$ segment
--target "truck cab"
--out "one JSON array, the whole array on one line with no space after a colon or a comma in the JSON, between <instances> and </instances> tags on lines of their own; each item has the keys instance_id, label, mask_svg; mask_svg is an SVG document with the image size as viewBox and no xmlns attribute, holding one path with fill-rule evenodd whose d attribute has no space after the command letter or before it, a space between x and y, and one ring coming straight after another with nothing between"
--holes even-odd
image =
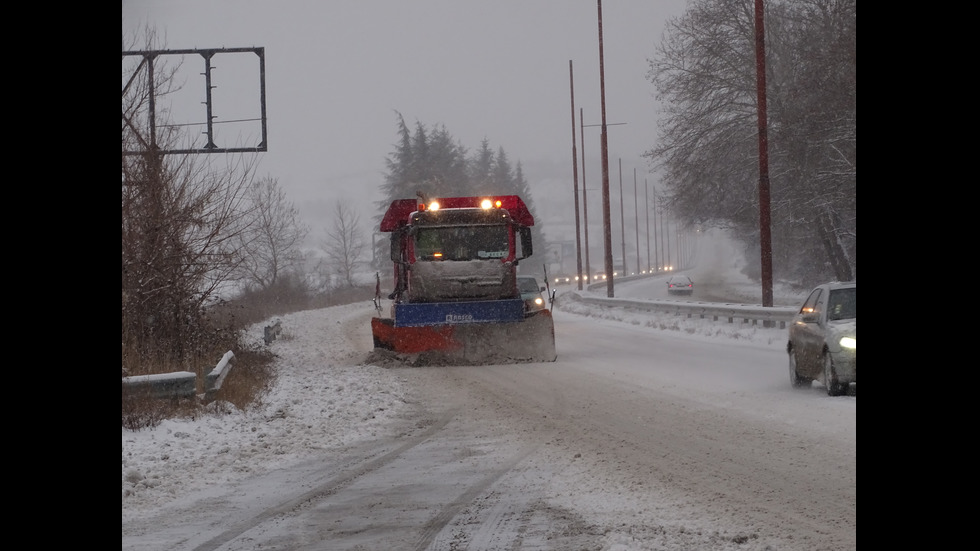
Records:
<instances>
[{"instance_id":1,"label":"truck cab","mask_svg":"<svg viewBox=\"0 0 980 551\"><path fill-rule=\"evenodd\" d=\"M529 311L518 287L517 267L520 261L533 254L530 228L535 222L523 201L516 195L490 197L458 197L418 201L410 199L393 201L382 220L380 231L391 232L391 257L394 267L394 289L388 298L393 300L390 317L372 317L372 329L376 347L404 354L432 353L479 362L555 361L554 327L550 311L545 308Z\"/></svg>"},{"instance_id":2,"label":"truck cab","mask_svg":"<svg viewBox=\"0 0 980 551\"><path fill-rule=\"evenodd\" d=\"M530 230L533 219L521 200L514 195L498 198L455 198L416 204L413 200L406 224L396 227L391 236L391 257L395 265L395 291L390 298L409 303L513 299L520 296L516 283L517 264L532 253ZM405 210L409 205L393 205L392 209ZM516 217L510 210L516 210L521 218Z\"/></svg>"}]
</instances>

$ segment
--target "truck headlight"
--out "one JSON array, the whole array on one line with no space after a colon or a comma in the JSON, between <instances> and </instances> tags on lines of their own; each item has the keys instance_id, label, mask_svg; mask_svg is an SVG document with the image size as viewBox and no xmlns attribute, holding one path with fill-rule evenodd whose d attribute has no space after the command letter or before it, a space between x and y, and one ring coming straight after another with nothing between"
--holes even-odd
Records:
<instances>
[{"instance_id":1,"label":"truck headlight","mask_svg":"<svg viewBox=\"0 0 980 551\"><path fill-rule=\"evenodd\" d=\"M856 338L848 337L842 337L839 342L839 343L842 348L846 348L856 350Z\"/></svg>"}]
</instances>

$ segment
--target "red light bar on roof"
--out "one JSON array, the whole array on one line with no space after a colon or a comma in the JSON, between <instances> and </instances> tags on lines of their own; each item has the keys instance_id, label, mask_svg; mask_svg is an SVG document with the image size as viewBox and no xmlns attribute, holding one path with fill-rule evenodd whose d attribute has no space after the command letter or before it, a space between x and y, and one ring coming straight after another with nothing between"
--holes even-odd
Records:
<instances>
[{"instance_id":1,"label":"red light bar on roof","mask_svg":"<svg viewBox=\"0 0 980 551\"><path fill-rule=\"evenodd\" d=\"M483 201L491 200L491 208L497 208L506 209L510 214L513 221L524 226L534 226L534 219L521 198L515 195L502 195L504 196L480 197L449 197L431 201L428 207L414 199L394 200L383 217L379 231L386 232L394 231L399 227L406 225L412 212L418 211L454 208L481 208Z\"/></svg>"}]
</instances>

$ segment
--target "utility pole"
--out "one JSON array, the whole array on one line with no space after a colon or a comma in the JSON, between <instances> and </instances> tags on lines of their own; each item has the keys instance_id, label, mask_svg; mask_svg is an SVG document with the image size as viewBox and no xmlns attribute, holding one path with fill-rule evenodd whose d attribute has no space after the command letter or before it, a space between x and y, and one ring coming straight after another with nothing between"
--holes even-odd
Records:
<instances>
[{"instance_id":1,"label":"utility pole","mask_svg":"<svg viewBox=\"0 0 980 551\"><path fill-rule=\"evenodd\" d=\"M576 139L575 132L574 101L573 69L572 60L569 60L570 89L571 101L571 119L572 149L573 171L573 191L574 197L575 219L576 250L577 262L577 274L580 276L582 272L582 262L579 211L579 198L578 191ZM581 277L577 277L577 289L582 291L583 287Z\"/></svg>"},{"instance_id":2,"label":"utility pole","mask_svg":"<svg viewBox=\"0 0 980 551\"><path fill-rule=\"evenodd\" d=\"M604 67L601 0L597 0L598 14L598 34L599 52L600 86L601 118L602 122L601 139L602 181L603 229L604 249L607 297L614 298L614 285L610 209L609 182L608 151L606 116L604 80Z\"/></svg>"},{"instance_id":3,"label":"utility pole","mask_svg":"<svg viewBox=\"0 0 980 551\"><path fill-rule=\"evenodd\" d=\"M765 60L764 17L763 0L755 0L755 28L758 118L759 153L759 169L760 173L759 188L760 234L761 258L762 300L764 308L773 306L773 290L772 251L770 221L770 186L768 170L767 122Z\"/></svg>"}]
</instances>

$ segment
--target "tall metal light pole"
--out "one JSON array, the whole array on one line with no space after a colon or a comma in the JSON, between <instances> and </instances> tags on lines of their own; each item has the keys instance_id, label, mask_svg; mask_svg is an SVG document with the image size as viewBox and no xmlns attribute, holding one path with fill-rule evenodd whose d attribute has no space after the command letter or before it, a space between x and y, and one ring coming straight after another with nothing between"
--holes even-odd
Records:
<instances>
[{"instance_id":1,"label":"tall metal light pole","mask_svg":"<svg viewBox=\"0 0 980 551\"><path fill-rule=\"evenodd\" d=\"M647 178L645 181L645 208L646 230L647 265L648 274L651 270L650 245L650 232L649 209L649 191Z\"/></svg>"},{"instance_id":2,"label":"tall metal light pole","mask_svg":"<svg viewBox=\"0 0 980 551\"><path fill-rule=\"evenodd\" d=\"M660 257L659 253L660 249L659 246L657 216L658 207L657 206L657 198L656 187L654 187L654 205L653 209L654 215L654 255L655 269L658 274L661 270ZM661 214L661 222L662 220L662 212Z\"/></svg>"},{"instance_id":3,"label":"tall metal light pole","mask_svg":"<svg viewBox=\"0 0 980 551\"><path fill-rule=\"evenodd\" d=\"M585 174L584 129L584 116L582 108L580 108L580 121L581 127L580 132L583 152L582 157L582 187L584 223L585 262L586 268L586 276L591 282L592 274L589 258L588 220L587 213L587 195Z\"/></svg>"},{"instance_id":4,"label":"tall metal light pole","mask_svg":"<svg viewBox=\"0 0 980 551\"><path fill-rule=\"evenodd\" d=\"M584 113L582 108L580 108L581 141L582 145L582 189L584 221L585 257L586 270L588 281L591 281L593 273L591 269L590 259L589 230L587 211L587 192L585 172L584 131L584 127L594 127L602 125L584 125ZM627 123L611 123L609 125L624 125Z\"/></svg>"},{"instance_id":5,"label":"tall metal light pole","mask_svg":"<svg viewBox=\"0 0 980 551\"><path fill-rule=\"evenodd\" d=\"M622 174L622 167L621 158L618 159L619 171L620 202L621 210L621 242L623 262L624 274L628 274L628 265L626 257L625 228L624 201Z\"/></svg>"},{"instance_id":6,"label":"tall metal light pole","mask_svg":"<svg viewBox=\"0 0 980 551\"><path fill-rule=\"evenodd\" d=\"M664 204L664 199L662 196L660 199L661 206L660 204L660 250L662 255L661 258L663 261L662 265L665 271L669 262L669 255L666 254L664 246L664 240L665 232L664 228L666 213L666 208Z\"/></svg>"},{"instance_id":7,"label":"tall metal light pole","mask_svg":"<svg viewBox=\"0 0 980 551\"><path fill-rule=\"evenodd\" d=\"M598 32L599 54L601 115L602 124L601 139L602 181L603 228L604 248L607 297L614 298L614 287L612 245L610 217L608 152L604 79L603 38L602 29L602 13L601 0L597 0L598 16Z\"/></svg>"},{"instance_id":8,"label":"tall metal light pole","mask_svg":"<svg viewBox=\"0 0 980 551\"><path fill-rule=\"evenodd\" d=\"M591 269L589 252L588 231L587 207L583 209L586 213L582 224L585 226L585 268L587 272L583 278L587 284L592 281L593 274L592 274ZM583 202L583 206L585 206L587 202L588 191L596 191L600 188L586 188L583 180L582 194Z\"/></svg>"},{"instance_id":9,"label":"tall metal light pole","mask_svg":"<svg viewBox=\"0 0 980 551\"><path fill-rule=\"evenodd\" d=\"M675 222L676 253L678 266L682 269L686 268L686 264L685 260L684 255L685 250L682 249L683 242L680 228Z\"/></svg>"},{"instance_id":10,"label":"tall metal light pole","mask_svg":"<svg viewBox=\"0 0 980 551\"><path fill-rule=\"evenodd\" d=\"M635 233L636 255L637 259L636 262L638 274L640 271L640 255L639 242L638 221L639 223L638 215L637 192L637 185L636 168L634 168L634 223Z\"/></svg>"},{"instance_id":11,"label":"tall metal light pole","mask_svg":"<svg viewBox=\"0 0 980 551\"><path fill-rule=\"evenodd\" d=\"M576 149L575 122L574 111L574 92L572 60L569 60L570 87L571 101L571 122L573 169L573 185L575 216L576 251L577 263L577 274L581 277L582 270L581 240L580 235L579 204ZM582 291L583 287L582 278L577 276L577 289Z\"/></svg>"}]
</instances>

